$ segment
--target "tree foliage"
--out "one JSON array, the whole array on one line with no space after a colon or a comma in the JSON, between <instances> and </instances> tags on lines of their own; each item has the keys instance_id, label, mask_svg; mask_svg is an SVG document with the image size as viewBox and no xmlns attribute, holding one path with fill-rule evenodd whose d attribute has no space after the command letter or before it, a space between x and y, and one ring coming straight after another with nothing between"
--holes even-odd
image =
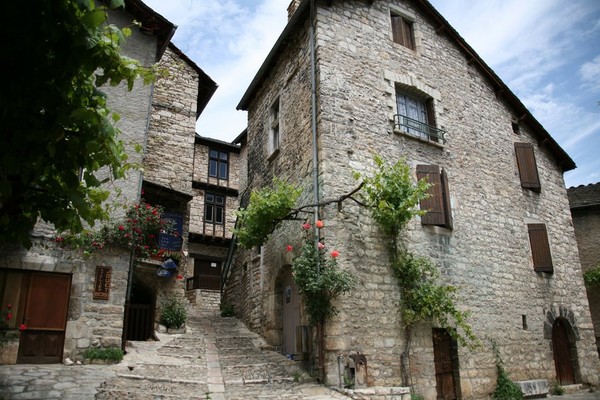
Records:
<instances>
[{"instance_id":1,"label":"tree foliage","mask_svg":"<svg viewBox=\"0 0 600 400\"><path fill-rule=\"evenodd\" d=\"M120 49L125 39L131 32L129 28L120 29L108 23L107 6L96 6L92 0L57 0L37 2L4 2L2 6L5 16L3 46L3 59L4 69L0 110L2 118L3 142L0 148L0 246L12 242L30 245L28 233L39 218L54 224L58 230L82 231L82 221L92 224L108 215L102 204L109 195L97 173L101 168L107 168L111 179L122 178L129 167L124 147L114 123L119 117L107 108L106 95L98 88L107 83L114 87L124 81L130 91L138 77L149 83L154 77L153 69L141 66L138 62L122 55ZM112 0L110 6L123 6L123 0Z\"/></svg>"},{"instance_id":2,"label":"tree foliage","mask_svg":"<svg viewBox=\"0 0 600 400\"><path fill-rule=\"evenodd\" d=\"M589 285L594 285L600 283L600 265L595 268L589 270L584 273L583 276L585 284Z\"/></svg>"},{"instance_id":3,"label":"tree foliage","mask_svg":"<svg viewBox=\"0 0 600 400\"><path fill-rule=\"evenodd\" d=\"M291 211L294 207L298 198L302 190L293 185L275 178L272 187L267 187L251 192L250 201L247 207L241 209L237 212L238 220L237 225L234 231L237 237L238 243L245 248L252 248L253 246L262 245L279 224Z\"/></svg>"}]
</instances>

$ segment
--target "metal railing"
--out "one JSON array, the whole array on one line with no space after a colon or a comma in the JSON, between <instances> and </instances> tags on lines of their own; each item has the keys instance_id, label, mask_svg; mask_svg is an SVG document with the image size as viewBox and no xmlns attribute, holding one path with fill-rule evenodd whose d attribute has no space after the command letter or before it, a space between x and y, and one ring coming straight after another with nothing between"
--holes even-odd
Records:
<instances>
[{"instance_id":1,"label":"metal railing","mask_svg":"<svg viewBox=\"0 0 600 400\"><path fill-rule=\"evenodd\" d=\"M394 127L404 131L411 135L434 142L446 144L445 131L433 126L397 113L394 117Z\"/></svg>"}]
</instances>

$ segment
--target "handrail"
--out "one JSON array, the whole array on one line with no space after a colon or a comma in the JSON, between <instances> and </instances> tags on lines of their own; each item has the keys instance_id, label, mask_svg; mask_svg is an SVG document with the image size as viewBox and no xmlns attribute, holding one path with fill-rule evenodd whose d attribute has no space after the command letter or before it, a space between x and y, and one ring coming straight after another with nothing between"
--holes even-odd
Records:
<instances>
[{"instance_id":1,"label":"handrail","mask_svg":"<svg viewBox=\"0 0 600 400\"><path fill-rule=\"evenodd\" d=\"M394 117L394 127L404 128L405 131L416 136L425 136L425 139L436 142L442 141L442 143L446 144L445 133L447 133L443 130L404 115L396 114Z\"/></svg>"}]
</instances>

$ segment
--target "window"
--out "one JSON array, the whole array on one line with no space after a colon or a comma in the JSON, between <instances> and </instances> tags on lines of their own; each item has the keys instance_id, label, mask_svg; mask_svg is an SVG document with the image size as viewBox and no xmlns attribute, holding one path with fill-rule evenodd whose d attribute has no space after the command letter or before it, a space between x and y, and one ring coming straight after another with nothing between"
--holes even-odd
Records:
<instances>
[{"instance_id":1,"label":"window","mask_svg":"<svg viewBox=\"0 0 600 400\"><path fill-rule=\"evenodd\" d=\"M212 149L209 149L209 177L215 177L221 179L228 180L228 153Z\"/></svg>"},{"instance_id":2,"label":"window","mask_svg":"<svg viewBox=\"0 0 600 400\"><path fill-rule=\"evenodd\" d=\"M537 224L528 224L528 229L531 248L534 267L534 271L541 272L553 273L553 265L550 250L547 232L545 224L535 223Z\"/></svg>"},{"instance_id":3,"label":"window","mask_svg":"<svg viewBox=\"0 0 600 400\"><path fill-rule=\"evenodd\" d=\"M521 186L523 187L539 193L541 191L541 187L533 147L533 145L529 143L520 143L518 142L514 144L517 161L521 182Z\"/></svg>"},{"instance_id":4,"label":"window","mask_svg":"<svg viewBox=\"0 0 600 400\"><path fill-rule=\"evenodd\" d=\"M213 193L206 193L205 200L205 222L210 222L216 224L223 224L225 216L224 217L225 198L224 196L212 194Z\"/></svg>"},{"instance_id":5,"label":"window","mask_svg":"<svg viewBox=\"0 0 600 400\"><path fill-rule=\"evenodd\" d=\"M414 50L415 46L414 45L413 22L405 17L392 13L391 15L392 33L393 41L406 47L410 49Z\"/></svg>"},{"instance_id":6,"label":"window","mask_svg":"<svg viewBox=\"0 0 600 400\"><path fill-rule=\"evenodd\" d=\"M431 186L428 191L430 196L426 199L421 200L420 207L423 210L427 210L427 213L420 218L423 225L435 225L452 229L453 222L452 220L450 199L447 176L444 170L440 170L439 166L435 165L417 165L417 180L425 179Z\"/></svg>"},{"instance_id":7,"label":"window","mask_svg":"<svg viewBox=\"0 0 600 400\"><path fill-rule=\"evenodd\" d=\"M269 153L271 157L277 154L279 150L280 146L280 114L279 99L277 99L271 108L270 113L270 123L269 146Z\"/></svg>"},{"instance_id":8,"label":"window","mask_svg":"<svg viewBox=\"0 0 600 400\"><path fill-rule=\"evenodd\" d=\"M402 130L414 136L424 139L436 142L440 141L445 142L444 135L444 131L435 127L435 123L432 100L420 98L405 93L401 91L396 91L396 97L397 113L395 125Z\"/></svg>"}]
</instances>

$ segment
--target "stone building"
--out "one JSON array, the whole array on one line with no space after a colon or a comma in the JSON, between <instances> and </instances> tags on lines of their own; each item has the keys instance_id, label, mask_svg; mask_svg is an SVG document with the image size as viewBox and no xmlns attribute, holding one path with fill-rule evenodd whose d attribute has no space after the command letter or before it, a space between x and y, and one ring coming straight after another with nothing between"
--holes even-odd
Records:
<instances>
[{"instance_id":1,"label":"stone building","mask_svg":"<svg viewBox=\"0 0 600 400\"><path fill-rule=\"evenodd\" d=\"M595 184L584 185L568 188L568 195L582 269L584 273L600 266L600 183ZM599 354L600 354L600 292L596 283L592 285L586 285L586 290L589 303Z\"/></svg>"},{"instance_id":2,"label":"stone building","mask_svg":"<svg viewBox=\"0 0 600 400\"><path fill-rule=\"evenodd\" d=\"M123 48L123 53L147 66L157 62L170 73L152 85L136 84L130 93L124 86L102 88L107 94L110 108L121 115L118 125L131 162L143 165L143 169L131 170L126 178L111 182L111 198L107 201L114 206L111 219L123 218L124 210L140 201L142 194L146 202L164 206L166 216L174 221L179 235L163 235L159 238L161 247L182 255L178 273L168 278L156 276L162 261L141 260L134 257L128 248L112 246L94 252L90 258L83 257L81 252L62 247L53 240L56 234L52 226L39 222L32 233L33 246L29 249L15 248L0 249L0 299L3 305L12 304L14 324L25 323L28 328L21 333L18 341L10 343L2 352L4 363L55 363L67 358L80 359L84 350L90 347L121 347L126 339L146 339L151 335L161 300L167 295L185 297L185 276L189 274L187 235L189 231L190 203L193 198L192 171L195 154L195 121L216 89L216 85L205 73L170 42L176 27L138 0L126 0L126 9L109 12L109 22L121 27L132 26L133 19L141 22L141 27L134 29ZM127 319L143 316L143 324L127 324Z\"/></svg>"},{"instance_id":3,"label":"stone building","mask_svg":"<svg viewBox=\"0 0 600 400\"><path fill-rule=\"evenodd\" d=\"M471 313L469 320L482 346L472 349L458 345L435 324L420 324L412 344L411 373L415 390L427 398L484 398L495 389L496 370L491 341L495 341L504 364L512 380L557 380L564 385L577 382L597 385L600 369L587 299L581 297L582 275L562 174L576 165L503 82L427 1L415 0L301 1L291 2L288 23L237 107L248 112L248 127L242 151L247 160L247 184L242 193L268 185L275 176L303 187L300 204L313 204L315 190L319 201L336 198L356 188L353 172L369 173L374 167L373 154L379 154L390 163L405 158L416 179L427 176L437 189L429 205L420 205L430 212L411 221L402 238L414 252L433 258L445 281L460 288L460 308ZM339 313L326 324L325 363L327 383L344 384L340 373L349 363L337 363L358 352L365 357L366 383L370 386L395 386L401 383L399 358L404 346L398 302L399 294L381 234L365 209L348 202L341 210L331 205L318 211L327 228L321 232L327 246L340 251L339 264L358 278L357 289L336 302ZM306 320L290 271L292 255L284 251L288 243L297 248L302 239L297 222L286 222L259 249L238 250L224 287L224 298L248 326L293 358L303 358L308 350Z\"/></svg>"}]
</instances>

